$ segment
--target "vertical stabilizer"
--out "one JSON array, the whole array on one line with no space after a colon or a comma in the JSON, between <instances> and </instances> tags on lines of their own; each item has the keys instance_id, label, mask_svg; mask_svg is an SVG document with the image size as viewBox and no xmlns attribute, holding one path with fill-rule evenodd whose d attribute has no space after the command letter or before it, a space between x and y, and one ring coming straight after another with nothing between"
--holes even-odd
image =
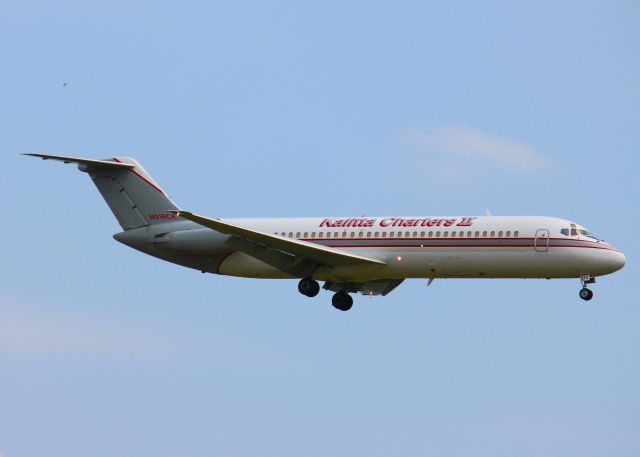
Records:
<instances>
[{"instance_id":1,"label":"vertical stabilizer","mask_svg":"<svg viewBox=\"0 0 640 457\"><path fill-rule=\"evenodd\" d=\"M167 210L177 210L178 208L165 193L155 181L137 161L131 158L121 157L111 159L117 163L132 165L134 167L125 169L121 168L113 169L80 164L79 168L88 173L124 230L129 230L143 226L164 223L176 219L176 215L166 213Z\"/></svg>"}]
</instances>

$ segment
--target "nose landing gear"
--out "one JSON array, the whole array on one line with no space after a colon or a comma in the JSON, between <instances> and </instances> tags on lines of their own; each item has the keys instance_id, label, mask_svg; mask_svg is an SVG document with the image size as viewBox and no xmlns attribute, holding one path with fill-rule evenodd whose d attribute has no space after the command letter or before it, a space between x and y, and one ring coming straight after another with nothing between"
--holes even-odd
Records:
<instances>
[{"instance_id":1,"label":"nose landing gear","mask_svg":"<svg viewBox=\"0 0 640 457\"><path fill-rule=\"evenodd\" d=\"M591 300L593 297L593 292L589 289L585 287L581 289L579 293L580 298L586 301Z\"/></svg>"},{"instance_id":2,"label":"nose landing gear","mask_svg":"<svg viewBox=\"0 0 640 457\"><path fill-rule=\"evenodd\" d=\"M583 287L579 292L580 298L586 301L592 300L593 296L593 292L587 286L596 282L596 279L590 275L586 274L587 275L582 275L580 279Z\"/></svg>"}]
</instances>

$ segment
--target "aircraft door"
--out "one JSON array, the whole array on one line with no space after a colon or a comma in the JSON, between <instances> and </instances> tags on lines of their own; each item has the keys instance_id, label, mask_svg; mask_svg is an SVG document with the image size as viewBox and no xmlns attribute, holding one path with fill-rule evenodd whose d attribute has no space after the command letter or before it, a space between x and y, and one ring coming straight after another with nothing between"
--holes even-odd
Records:
<instances>
[{"instance_id":1,"label":"aircraft door","mask_svg":"<svg viewBox=\"0 0 640 457\"><path fill-rule=\"evenodd\" d=\"M549 247L549 239L550 231L547 229L539 229L536 231L534 243L535 251L540 252L547 252Z\"/></svg>"}]
</instances>

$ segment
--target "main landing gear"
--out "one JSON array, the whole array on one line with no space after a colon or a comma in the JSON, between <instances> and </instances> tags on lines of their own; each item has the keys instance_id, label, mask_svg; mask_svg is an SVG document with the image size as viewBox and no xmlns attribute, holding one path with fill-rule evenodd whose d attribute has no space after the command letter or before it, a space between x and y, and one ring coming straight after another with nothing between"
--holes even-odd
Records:
<instances>
[{"instance_id":1,"label":"main landing gear","mask_svg":"<svg viewBox=\"0 0 640 457\"><path fill-rule=\"evenodd\" d=\"M334 294L332 301L332 305L337 309L343 311L347 311L351 309L353 304L353 298L347 293L342 291Z\"/></svg>"},{"instance_id":2,"label":"main landing gear","mask_svg":"<svg viewBox=\"0 0 640 457\"><path fill-rule=\"evenodd\" d=\"M314 297L320 292L320 287L319 283L311 278L304 278L300 280L298 285L298 289L300 293L309 297Z\"/></svg>"},{"instance_id":3,"label":"main landing gear","mask_svg":"<svg viewBox=\"0 0 640 457\"><path fill-rule=\"evenodd\" d=\"M318 282L313 279L308 277L309 278L304 278L299 281L298 288L299 292L304 295L310 297L315 297L320 292L320 286ZM346 292L340 291L335 293L332 299L332 305L337 309L343 311L347 311L351 309L353 305L353 298Z\"/></svg>"},{"instance_id":4,"label":"main landing gear","mask_svg":"<svg viewBox=\"0 0 640 457\"><path fill-rule=\"evenodd\" d=\"M586 301L592 300L593 296L593 292L587 286L596 282L596 279L587 274L586 275L582 275L580 279L583 286L579 293L580 298Z\"/></svg>"}]
</instances>

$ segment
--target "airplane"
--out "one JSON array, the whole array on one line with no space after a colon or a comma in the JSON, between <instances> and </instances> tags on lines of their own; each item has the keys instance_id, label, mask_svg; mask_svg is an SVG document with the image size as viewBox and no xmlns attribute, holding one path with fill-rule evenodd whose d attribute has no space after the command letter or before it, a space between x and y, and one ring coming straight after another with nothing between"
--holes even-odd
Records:
<instances>
[{"instance_id":1,"label":"airplane","mask_svg":"<svg viewBox=\"0 0 640 457\"><path fill-rule=\"evenodd\" d=\"M594 292L588 287L597 277L615 272L625 266L626 260L622 251L592 235L585 227L565 219L537 216L481 216L351 217L228 219L210 218L180 209L135 159L126 157L116 157L102 160L41 154L23 154L29 156L77 164L80 171L88 173L124 231L112 235L117 241L151 256L206 273L252 278L299 279L297 291L310 298L319 294L321 280L324 289L333 292L332 306L344 312L353 307L353 292L371 296L389 294L407 278L428 279L428 285L438 278L574 278L581 280L580 299L591 300Z\"/></svg>"}]
</instances>

